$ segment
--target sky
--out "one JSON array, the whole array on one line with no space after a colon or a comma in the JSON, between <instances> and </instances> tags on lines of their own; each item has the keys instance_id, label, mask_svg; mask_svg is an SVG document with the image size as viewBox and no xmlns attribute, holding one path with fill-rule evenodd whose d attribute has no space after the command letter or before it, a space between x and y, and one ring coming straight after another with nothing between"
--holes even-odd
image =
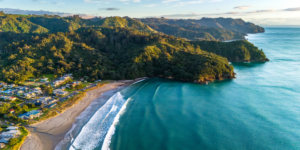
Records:
<instances>
[{"instance_id":1,"label":"sky","mask_svg":"<svg viewBox=\"0 0 300 150\"><path fill-rule=\"evenodd\" d=\"M19 14L58 14L62 16L77 14L79 14L84 17L103 16L101 17L118 16L128 16L134 18L163 17L173 19L200 19L203 17L210 17L214 18L218 17L233 18L241 18L246 21L252 22L259 25L271 26L274 25L300 25L300 0L0 0L0 9L6 13Z\"/></svg>"}]
</instances>

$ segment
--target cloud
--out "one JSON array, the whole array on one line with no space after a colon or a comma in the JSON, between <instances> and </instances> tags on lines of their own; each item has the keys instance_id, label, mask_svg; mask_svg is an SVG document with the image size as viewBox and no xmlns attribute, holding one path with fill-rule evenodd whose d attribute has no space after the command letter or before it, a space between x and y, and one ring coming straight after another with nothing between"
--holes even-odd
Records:
<instances>
[{"instance_id":1,"label":"cloud","mask_svg":"<svg viewBox=\"0 0 300 150\"><path fill-rule=\"evenodd\" d=\"M211 0L208 2L222 2L224 0Z\"/></svg>"},{"instance_id":2,"label":"cloud","mask_svg":"<svg viewBox=\"0 0 300 150\"><path fill-rule=\"evenodd\" d=\"M96 17L94 15L80 14L65 13L61 12L53 12L41 10L40 11L28 10L13 9L9 8L0 8L0 11L3 11L4 13L11 14L23 14L27 15L29 14L42 15L46 14L51 15L60 15L58 16L66 17L75 15L79 15L81 17L85 19L94 18Z\"/></svg>"},{"instance_id":3,"label":"cloud","mask_svg":"<svg viewBox=\"0 0 300 150\"><path fill-rule=\"evenodd\" d=\"M246 12L249 13L265 13L272 12L276 12L278 10L256 10L258 11Z\"/></svg>"},{"instance_id":4,"label":"cloud","mask_svg":"<svg viewBox=\"0 0 300 150\"><path fill-rule=\"evenodd\" d=\"M227 12L229 13L224 13L227 14L241 14L241 12Z\"/></svg>"},{"instance_id":5,"label":"cloud","mask_svg":"<svg viewBox=\"0 0 300 150\"><path fill-rule=\"evenodd\" d=\"M46 1L34 0L32 0L33 2L38 3L48 3Z\"/></svg>"},{"instance_id":6,"label":"cloud","mask_svg":"<svg viewBox=\"0 0 300 150\"><path fill-rule=\"evenodd\" d=\"M300 11L300 7L296 8L289 8L282 10L285 11Z\"/></svg>"},{"instance_id":7,"label":"cloud","mask_svg":"<svg viewBox=\"0 0 300 150\"><path fill-rule=\"evenodd\" d=\"M108 3L114 1L124 2L128 2L131 0L84 0L85 3ZM133 0L133 2L140 2L140 0Z\"/></svg>"},{"instance_id":8,"label":"cloud","mask_svg":"<svg viewBox=\"0 0 300 150\"><path fill-rule=\"evenodd\" d=\"M162 3L167 3L176 2L180 0L163 0Z\"/></svg>"},{"instance_id":9,"label":"cloud","mask_svg":"<svg viewBox=\"0 0 300 150\"><path fill-rule=\"evenodd\" d=\"M140 6L147 7L153 7L157 5L155 4L150 4L148 5L142 5Z\"/></svg>"},{"instance_id":10,"label":"cloud","mask_svg":"<svg viewBox=\"0 0 300 150\"><path fill-rule=\"evenodd\" d=\"M255 7L253 6L237 6L233 8L236 9L245 10L248 9L250 7Z\"/></svg>"},{"instance_id":11,"label":"cloud","mask_svg":"<svg viewBox=\"0 0 300 150\"><path fill-rule=\"evenodd\" d=\"M141 0L131 0L134 2L141 2Z\"/></svg>"},{"instance_id":12,"label":"cloud","mask_svg":"<svg viewBox=\"0 0 300 150\"><path fill-rule=\"evenodd\" d=\"M51 2L56 5L62 5L66 3L63 3Z\"/></svg>"},{"instance_id":13,"label":"cloud","mask_svg":"<svg viewBox=\"0 0 300 150\"><path fill-rule=\"evenodd\" d=\"M118 11L120 9L118 8L99 8L99 10L103 10L112 11Z\"/></svg>"}]
</instances>

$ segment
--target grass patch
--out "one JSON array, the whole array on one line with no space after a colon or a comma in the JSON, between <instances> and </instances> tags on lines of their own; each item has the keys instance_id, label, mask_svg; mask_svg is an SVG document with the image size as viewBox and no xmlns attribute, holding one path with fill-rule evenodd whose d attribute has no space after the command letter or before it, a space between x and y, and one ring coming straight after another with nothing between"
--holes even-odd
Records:
<instances>
[{"instance_id":1,"label":"grass patch","mask_svg":"<svg viewBox=\"0 0 300 150\"><path fill-rule=\"evenodd\" d=\"M70 93L76 91L73 89L67 88L64 90Z\"/></svg>"},{"instance_id":2,"label":"grass patch","mask_svg":"<svg viewBox=\"0 0 300 150\"><path fill-rule=\"evenodd\" d=\"M25 101L19 100L17 100L13 102L17 105L18 105L24 102Z\"/></svg>"},{"instance_id":3,"label":"grass patch","mask_svg":"<svg viewBox=\"0 0 300 150\"><path fill-rule=\"evenodd\" d=\"M43 78L45 76L46 79L47 77L49 82L50 81L54 79L54 74L43 74L39 76L41 77L39 78Z\"/></svg>"},{"instance_id":4,"label":"grass patch","mask_svg":"<svg viewBox=\"0 0 300 150\"><path fill-rule=\"evenodd\" d=\"M28 107L27 112L35 110L38 110L39 108L40 107L36 107L32 108L29 108Z\"/></svg>"}]
</instances>

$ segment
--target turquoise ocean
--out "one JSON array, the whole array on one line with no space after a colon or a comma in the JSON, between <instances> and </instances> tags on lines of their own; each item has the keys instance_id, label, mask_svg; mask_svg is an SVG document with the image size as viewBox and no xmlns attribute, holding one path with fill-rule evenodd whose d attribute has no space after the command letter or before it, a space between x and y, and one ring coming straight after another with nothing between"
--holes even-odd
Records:
<instances>
[{"instance_id":1,"label":"turquoise ocean","mask_svg":"<svg viewBox=\"0 0 300 150\"><path fill-rule=\"evenodd\" d=\"M266 33L250 34L248 40L264 51L271 62L257 63L232 63L237 74L236 79L211 82L207 85L196 84L158 78L147 79L120 90L116 92L114 96L109 99L105 105L88 117L83 117L85 121L72 138L72 145L67 149L142 150L256 150L300 150L300 28L266 28Z\"/></svg>"}]
</instances>

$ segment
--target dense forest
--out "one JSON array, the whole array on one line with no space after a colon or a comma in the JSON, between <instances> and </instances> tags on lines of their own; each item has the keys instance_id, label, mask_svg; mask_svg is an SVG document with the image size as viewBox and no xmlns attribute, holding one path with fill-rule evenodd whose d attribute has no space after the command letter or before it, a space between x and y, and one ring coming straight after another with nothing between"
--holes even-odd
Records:
<instances>
[{"instance_id":1,"label":"dense forest","mask_svg":"<svg viewBox=\"0 0 300 150\"><path fill-rule=\"evenodd\" d=\"M99 79L132 79L146 76L150 77L159 76L167 78L173 78L186 81L203 82L209 80L234 77L234 70L233 66L229 64L228 60L264 60L266 57L263 52L250 43L244 42L234 42L224 43L212 41L206 41L202 43L192 42L175 36L163 34L136 20L128 18L112 17L104 19L99 18L86 20L82 19L77 16L71 17L48 16L10 15L1 13L0 36L0 80L10 82L18 83L26 80L31 77L36 77L42 74L55 74L59 76L65 73L73 73L75 77L89 76L91 81ZM235 53L229 53L232 51L238 51Z\"/></svg>"},{"instance_id":2,"label":"dense forest","mask_svg":"<svg viewBox=\"0 0 300 150\"><path fill-rule=\"evenodd\" d=\"M227 58L229 61L234 62L242 62L261 61L268 61L263 51L264 50L260 50L251 43L245 40L239 40L237 41L233 41L229 43L224 42L212 41L191 41L190 43L201 47L202 50L216 54Z\"/></svg>"}]
</instances>

